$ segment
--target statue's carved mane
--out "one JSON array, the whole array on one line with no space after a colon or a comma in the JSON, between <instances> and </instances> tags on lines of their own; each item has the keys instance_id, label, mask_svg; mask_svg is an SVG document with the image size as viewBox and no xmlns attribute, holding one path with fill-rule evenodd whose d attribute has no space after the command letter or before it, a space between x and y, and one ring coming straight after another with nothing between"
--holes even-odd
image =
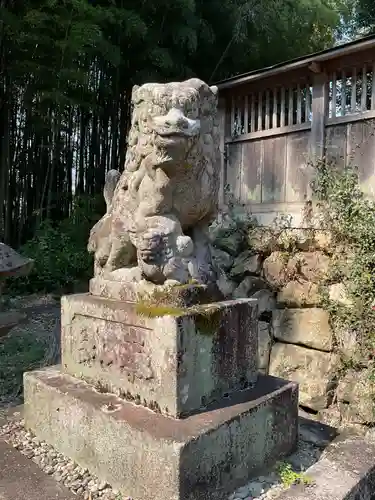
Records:
<instances>
[{"instance_id":1,"label":"statue's carved mane","mask_svg":"<svg viewBox=\"0 0 375 500\"><path fill-rule=\"evenodd\" d=\"M96 251L97 272L104 268L110 272L126 268L139 268L144 276L155 283L170 279L185 283L189 278L199 279L199 275L211 276L211 256L204 249L207 245L204 234L208 224L216 215L219 180L219 128L216 115L217 105L217 87L210 87L200 80L192 79L182 83L148 84L133 88L132 97L133 111L124 171L120 178L109 204L111 213L107 213L106 228L99 231L105 231L107 247L101 246L104 250L100 253L98 244ZM134 248L138 256L135 260Z\"/></svg>"}]
</instances>

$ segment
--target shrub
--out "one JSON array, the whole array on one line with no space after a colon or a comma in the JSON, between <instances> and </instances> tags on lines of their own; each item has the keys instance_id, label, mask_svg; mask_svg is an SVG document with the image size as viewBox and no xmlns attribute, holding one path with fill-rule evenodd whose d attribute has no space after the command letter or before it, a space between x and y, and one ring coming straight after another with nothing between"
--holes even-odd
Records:
<instances>
[{"instance_id":1,"label":"shrub","mask_svg":"<svg viewBox=\"0 0 375 500\"><path fill-rule=\"evenodd\" d=\"M333 239L333 247L340 248L346 253L351 255L350 261L344 258L335 259L331 271L332 281L340 281L344 284L348 298L352 301L352 306L346 306L332 303L327 300L325 305L330 310L332 321L336 331L352 331L358 340L365 360L370 361L373 357L373 350L375 346L375 313L371 307L375 297L375 202L367 198L361 189L358 177L358 171L354 166L341 169L332 164L321 161L316 167L316 174L313 184L313 191L319 203L325 227L331 231Z\"/></svg>"},{"instance_id":2,"label":"shrub","mask_svg":"<svg viewBox=\"0 0 375 500\"><path fill-rule=\"evenodd\" d=\"M35 260L33 269L29 276L7 280L7 292L11 294L23 294L39 292L64 291L71 290L75 284L87 280L92 275L93 263L93 258L87 251L87 245L90 229L100 217L100 207L101 199L84 197L77 197L74 202L72 213L68 219L56 223L46 219L37 230L35 236L19 249L20 253Z\"/></svg>"}]
</instances>

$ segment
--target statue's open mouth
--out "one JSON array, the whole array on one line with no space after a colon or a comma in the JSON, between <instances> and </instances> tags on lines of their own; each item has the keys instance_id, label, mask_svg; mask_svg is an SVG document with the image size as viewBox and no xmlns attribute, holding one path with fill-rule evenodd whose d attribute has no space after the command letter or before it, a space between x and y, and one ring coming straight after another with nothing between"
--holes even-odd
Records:
<instances>
[{"instance_id":1,"label":"statue's open mouth","mask_svg":"<svg viewBox=\"0 0 375 500\"><path fill-rule=\"evenodd\" d=\"M179 146L193 137L182 132L169 132L171 131L160 133L159 131L155 133L155 145L159 148L167 148Z\"/></svg>"},{"instance_id":2,"label":"statue's open mouth","mask_svg":"<svg viewBox=\"0 0 375 500\"><path fill-rule=\"evenodd\" d=\"M177 141L183 139L185 140L197 136L200 132L200 120L196 119L191 119L185 116L181 110L174 108L172 108L166 115L153 117L150 124L156 136L165 139Z\"/></svg>"}]
</instances>

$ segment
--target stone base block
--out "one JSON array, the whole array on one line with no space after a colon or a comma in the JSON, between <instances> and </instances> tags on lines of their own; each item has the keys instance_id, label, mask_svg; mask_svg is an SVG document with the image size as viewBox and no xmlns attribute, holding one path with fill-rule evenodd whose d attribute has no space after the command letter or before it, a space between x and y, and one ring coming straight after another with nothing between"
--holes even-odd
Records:
<instances>
[{"instance_id":1,"label":"stone base block","mask_svg":"<svg viewBox=\"0 0 375 500\"><path fill-rule=\"evenodd\" d=\"M226 399L219 405L184 419L174 419L122 400L113 395L98 392L84 382L63 374L55 367L39 371L26 373L24 379L25 401L24 415L26 427L66 456L88 469L126 495L137 500L224 500L235 489L245 484L255 471L277 460L293 451L297 442L298 412L298 386L272 377L261 377L256 389L243 391Z\"/></svg>"},{"instance_id":2,"label":"stone base block","mask_svg":"<svg viewBox=\"0 0 375 500\"><path fill-rule=\"evenodd\" d=\"M134 303L111 300L93 296L87 293L62 297L62 361L64 372L84 380L100 389L117 395L174 417L188 414L232 391L240 390L255 384L258 375L257 368L258 339L256 325L256 301L246 299L216 303L202 315L184 311L158 317L148 317L138 313Z\"/></svg>"}]
</instances>

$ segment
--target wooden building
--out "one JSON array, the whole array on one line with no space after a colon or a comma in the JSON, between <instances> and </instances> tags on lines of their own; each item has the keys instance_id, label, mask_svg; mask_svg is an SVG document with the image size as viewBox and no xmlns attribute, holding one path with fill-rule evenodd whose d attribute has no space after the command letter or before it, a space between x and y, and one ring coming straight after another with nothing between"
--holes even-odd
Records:
<instances>
[{"instance_id":1,"label":"wooden building","mask_svg":"<svg viewBox=\"0 0 375 500\"><path fill-rule=\"evenodd\" d=\"M375 198L375 37L373 36L257 71L239 75L218 83L220 112L222 117L222 181L220 197L220 206L225 207L229 199L243 205L259 218L260 223L268 224L279 212L291 214L297 226L306 202L311 198L310 182L314 172L313 163L324 157L341 165L358 165L362 185L367 194Z\"/></svg>"}]
</instances>

